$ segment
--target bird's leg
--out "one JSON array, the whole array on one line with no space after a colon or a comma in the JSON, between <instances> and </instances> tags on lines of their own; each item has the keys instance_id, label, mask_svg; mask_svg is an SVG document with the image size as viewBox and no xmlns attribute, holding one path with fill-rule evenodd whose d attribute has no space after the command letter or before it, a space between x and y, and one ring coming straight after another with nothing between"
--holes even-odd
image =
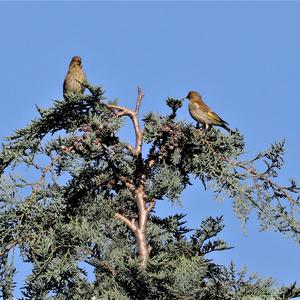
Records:
<instances>
[{"instance_id":1,"label":"bird's leg","mask_svg":"<svg viewBox=\"0 0 300 300\"><path fill-rule=\"evenodd\" d=\"M197 129L202 132L203 131L205 130L205 126L201 126L201 128L199 122L197 122L196 129Z\"/></svg>"},{"instance_id":2,"label":"bird's leg","mask_svg":"<svg viewBox=\"0 0 300 300\"><path fill-rule=\"evenodd\" d=\"M211 129L211 125L207 124L206 124L202 127L203 133L207 134L206 133Z\"/></svg>"}]
</instances>

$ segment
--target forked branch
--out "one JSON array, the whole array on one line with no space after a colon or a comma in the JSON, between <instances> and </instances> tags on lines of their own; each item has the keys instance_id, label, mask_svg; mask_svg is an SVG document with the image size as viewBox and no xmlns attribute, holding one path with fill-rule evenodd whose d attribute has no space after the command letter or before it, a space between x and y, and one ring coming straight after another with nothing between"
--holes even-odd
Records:
<instances>
[{"instance_id":1,"label":"forked branch","mask_svg":"<svg viewBox=\"0 0 300 300\"><path fill-rule=\"evenodd\" d=\"M138 118L139 114L140 106L144 95L142 91L141 87L138 87L138 97L136 103L135 111L132 110L122 106L114 105L108 105L109 108L115 111L119 111L117 113L118 116L126 116L130 117L131 120L134 128L135 136L135 145L134 152L137 156L141 153L142 147L143 135L143 131L140 126ZM130 146L129 149L131 149Z\"/></svg>"},{"instance_id":2,"label":"forked branch","mask_svg":"<svg viewBox=\"0 0 300 300\"><path fill-rule=\"evenodd\" d=\"M136 182L139 184L127 186L133 193L135 202L137 206L138 216L134 219L131 220L125 216L119 213L116 213L115 218L123 222L132 232L135 236L138 250L138 256L142 267L146 268L149 258L151 247L147 241L147 225L149 217L149 214L154 206L156 200L152 199L147 207L147 198L145 190L145 174L138 174L139 178L136 178ZM127 116L131 119L133 126L135 134L135 148L133 148L135 156L141 155L143 138L143 131L140 126L138 117L139 117L140 106L144 95L141 88L138 86L138 97L136 103L135 109L134 111L125 107L116 105L108 105L109 108L116 112L117 116Z\"/></svg>"}]
</instances>

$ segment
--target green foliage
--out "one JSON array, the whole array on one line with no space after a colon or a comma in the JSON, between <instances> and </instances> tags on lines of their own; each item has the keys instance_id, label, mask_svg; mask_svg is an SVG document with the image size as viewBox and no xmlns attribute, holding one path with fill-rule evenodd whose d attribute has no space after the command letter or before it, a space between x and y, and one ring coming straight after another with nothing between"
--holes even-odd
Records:
<instances>
[{"instance_id":1,"label":"green foliage","mask_svg":"<svg viewBox=\"0 0 300 300\"><path fill-rule=\"evenodd\" d=\"M217 218L207 217L195 231L185 226L184 215L173 215L166 218L158 218L151 206L156 201L168 200L176 203L180 202L180 194L190 183L191 176L198 178L205 188L211 186L216 196L227 195L231 198L238 217L246 222L251 210L256 210L263 229L271 228L291 235L299 242L299 188L293 180L289 186L282 186L273 181L282 165L283 143L273 144L269 150L260 153L253 159L246 161L242 159L245 147L242 135L237 131L228 135L214 128L205 134L190 124L176 120L176 111L182 107L183 99L167 98L167 104L171 109L171 114L166 116L150 113L144 116L143 141L149 145L149 152L144 156L117 136L123 122L122 116L129 116L133 121L135 112L121 111L116 108L116 103L106 104L102 88L86 85L91 94L87 96L71 94L68 99L55 101L49 109L38 109L40 116L23 129L17 130L3 145L0 155L0 258L0 287L2 299L9 299L13 289L13 276L15 271L11 254L18 246L23 261L33 265L32 273L27 277L23 292L25 299L256 299L288 299L300 294L296 286L276 288L272 280L247 275L245 270L237 271L232 263L228 268L216 264L206 257L209 252L230 250L226 242L217 237L224 227L222 217ZM151 247L150 256L145 268L141 267L140 254L136 228L141 221L141 212L147 209L146 243ZM144 199L145 209L140 207L136 195L138 188L144 187ZM94 272L95 279L91 279L81 265L84 261ZM13 170L21 166L27 166L23 176L13 175ZM254 164L266 166L261 172Z\"/></svg>"}]
</instances>

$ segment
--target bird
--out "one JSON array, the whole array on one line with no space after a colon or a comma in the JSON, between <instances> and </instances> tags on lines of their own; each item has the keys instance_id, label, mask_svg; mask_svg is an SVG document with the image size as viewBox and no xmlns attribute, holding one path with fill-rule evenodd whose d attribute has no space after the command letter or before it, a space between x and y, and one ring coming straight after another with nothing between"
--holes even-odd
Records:
<instances>
[{"instance_id":1,"label":"bird","mask_svg":"<svg viewBox=\"0 0 300 300\"><path fill-rule=\"evenodd\" d=\"M69 69L66 75L63 85L63 92L64 98L67 98L67 94L70 93L74 93L83 95L84 89L85 91L85 87L83 84L86 80L86 76L82 68L82 62L81 57L77 56L74 56L71 60L69 67Z\"/></svg>"},{"instance_id":2,"label":"bird","mask_svg":"<svg viewBox=\"0 0 300 300\"><path fill-rule=\"evenodd\" d=\"M204 132L206 132L211 129L212 125L219 126L223 128L229 132L231 132L230 128L228 126L229 124L218 116L219 115L214 112L213 112L209 106L203 101L201 96L198 92L194 91L190 91L186 97L189 101L189 112L191 116L197 123L197 128L199 128L199 124L200 122L203 126Z\"/></svg>"}]
</instances>

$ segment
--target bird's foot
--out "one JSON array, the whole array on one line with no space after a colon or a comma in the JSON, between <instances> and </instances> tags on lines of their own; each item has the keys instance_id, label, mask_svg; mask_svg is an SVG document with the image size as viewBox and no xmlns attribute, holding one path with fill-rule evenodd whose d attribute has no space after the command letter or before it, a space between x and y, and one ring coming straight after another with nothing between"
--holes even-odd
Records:
<instances>
[{"instance_id":1,"label":"bird's foot","mask_svg":"<svg viewBox=\"0 0 300 300\"><path fill-rule=\"evenodd\" d=\"M207 128L204 126L203 126L197 130L201 131L199 132L206 133L207 132Z\"/></svg>"}]
</instances>

